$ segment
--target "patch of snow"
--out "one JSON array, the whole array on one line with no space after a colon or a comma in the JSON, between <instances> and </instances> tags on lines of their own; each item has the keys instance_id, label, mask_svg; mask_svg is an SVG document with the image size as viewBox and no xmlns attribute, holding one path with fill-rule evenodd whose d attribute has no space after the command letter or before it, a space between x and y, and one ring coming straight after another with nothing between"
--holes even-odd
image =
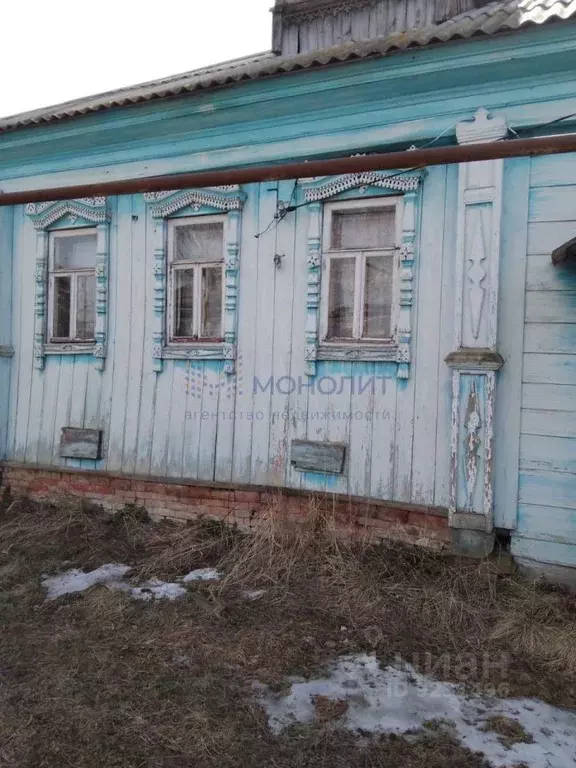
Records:
<instances>
[{"instance_id":1,"label":"patch of snow","mask_svg":"<svg viewBox=\"0 0 576 768\"><path fill-rule=\"evenodd\" d=\"M119 564L107 564L87 573L77 569L73 569L52 577L45 576L41 582L47 593L47 598L51 600L67 594L82 592L97 584L106 584L122 578L132 569L128 566Z\"/></svg>"},{"instance_id":2,"label":"patch of snow","mask_svg":"<svg viewBox=\"0 0 576 768\"><path fill-rule=\"evenodd\" d=\"M249 590L242 593L243 598L248 601L255 601L261 598L266 594L266 590L262 589L257 590Z\"/></svg>"},{"instance_id":3,"label":"patch of snow","mask_svg":"<svg viewBox=\"0 0 576 768\"><path fill-rule=\"evenodd\" d=\"M47 598L52 600L67 594L82 592L97 584L106 585L109 589L123 591L135 599L148 601L154 599L163 599L174 600L185 596L188 592L181 582L204 581L221 579L221 574L213 568L198 569L190 573L179 582L164 582L157 579L153 579L136 586L129 583L123 578L132 570L130 566L119 564L107 564L93 571L86 573L77 569L73 569L52 577L44 576L41 582L43 587L47 590Z\"/></svg>"},{"instance_id":4,"label":"patch of snow","mask_svg":"<svg viewBox=\"0 0 576 768\"><path fill-rule=\"evenodd\" d=\"M148 601L154 599L162 599L175 600L186 595L187 591L184 587L177 583L164 582L155 579L145 582L141 587L131 587L128 592L133 598Z\"/></svg>"},{"instance_id":5,"label":"patch of snow","mask_svg":"<svg viewBox=\"0 0 576 768\"><path fill-rule=\"evenodd\" d=\"M348 708L338 721L343 727L356 732L387 733L402 733L423 727L424 722L435 720L450 721L460 742L471 750L482 752L495 768L509 768L522 762L531 768L576 768L576 713L550 706L536 699L504 699L466 695L458 685L437 681L420 674L410 666L381 668L375 656L356 655L343 657L328 668L326 677L314 680L293 679L290 694L283 696L272 692L266 687L256 683L259 701L266 712L270 729L276 734L294 723L312 723L316 717L314 697L318 695L348 702ZM495 732L483 730L489 718L500 715L519 721L535 743L518 743L506 748Z\"/></svg>"},{"instance_id":6,"label":"patch of snow","mask_svg":"<svg viewBox=\"0 0 576 768\"><path fill-rule=\"evenodd\" d=\"M197 569L189 573L183 578L183 582L186 583L197 581L219 580L222 574L215 569L211 568L200 568L202 569Z\"/></svg>"}]
</instances>

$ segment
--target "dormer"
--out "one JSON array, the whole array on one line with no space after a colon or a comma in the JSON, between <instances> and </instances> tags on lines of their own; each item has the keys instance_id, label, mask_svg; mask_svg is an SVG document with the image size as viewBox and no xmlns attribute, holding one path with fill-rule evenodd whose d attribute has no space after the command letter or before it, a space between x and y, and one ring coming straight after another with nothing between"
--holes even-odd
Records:
<instances>
[{"instance_id":1,"label":"dormer","mask_svg":"<svg viewBox=\"0 0 576 768\"><path fill-rule=\"evenodd\" d=\"M414 29L433 26L466 11L485 5L481 0L276 0L274 9L273 50L277 55L288 56L320 50L352 42L360 42Z\"/></svg>"}]
</instances>

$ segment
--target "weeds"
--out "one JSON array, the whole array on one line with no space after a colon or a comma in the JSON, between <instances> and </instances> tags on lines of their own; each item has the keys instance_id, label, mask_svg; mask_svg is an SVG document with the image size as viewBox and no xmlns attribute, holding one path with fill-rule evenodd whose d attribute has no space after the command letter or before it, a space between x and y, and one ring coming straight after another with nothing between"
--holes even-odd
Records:
<instances>
[{"instance_id":1,"label":"weeds","mask_svg":"<svg viewBox=\"0 0 576 768\"><path fill-rule=\"evenodd\" d=\"M52 506L7 499L0 520L0 764L5 768L68 767L170 768L228 766L312 767L483 768L482 758L465 751L440 728L419 741L388 738L364 740L334 731L340 712L319 699L320 723L272 737L250 691L255 680L281 689L290 674L307 676L340 653L375 652L386 663L398 655L418 667L429 657L436 673L446 679L475 683L506 682L511 695L539 696L554 704L575 705L576 610L573 597L497 576L487 567L456 561L402 544L370 546L365 541L343 542L336 538L330 515L312 504L307 525L287 532L280 503L272 506L256 533L249 535L206 521L188 525L149 522L141 510L129 508L111 518L96 508L67 500ZM73 567L88 570L110 561L133 565L135 577L177 578L198 567L213 567L227 574L221 582L194 584L189 598L177 602L135 603L125 595L102 588L47 603L39 582L42 575ZM484 657L509 659L505 668L469 665L463 680L462 660ZM247 591L266 589L261 600L246 600Z\"/></svg>"}]
</instances>

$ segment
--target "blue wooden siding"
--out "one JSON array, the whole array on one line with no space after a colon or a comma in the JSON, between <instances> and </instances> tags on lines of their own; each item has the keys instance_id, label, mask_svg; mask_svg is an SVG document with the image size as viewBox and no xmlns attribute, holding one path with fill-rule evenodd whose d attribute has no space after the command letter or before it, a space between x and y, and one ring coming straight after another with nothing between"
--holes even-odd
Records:
<instances>
[{"instance_id":1,"label":"blue wooden siding","mask_svg":"<svg viewBox=\"0 0 576 768\"><path fill-rule=\"evenodd\" d=\"M513 546L516 555L541 561L576 565L576 545L576 525L576 270L566 265L553 268L550 258L551 250L576 235L576 157L571 156L535 158L531 163L528 225L521 434L520 439L520 468L518 530Z\"/></svg>"},{"instance_id":2,"label":"blue wooden siding","mask_svg":"<svg viewBox=\"0 0 576 768\"><path fill-rule=\"evenodd\" d=\"M33 340L34 231L21 206L15 209L13 319L16 354L11 365L12 406L8 431L8 457L15 462L93 468L133 474L272 485L331 491L430 504L447 504L449 372L439 356L439 347L448 351L451 342L452 252L443 227L454 228L455 169L431 168L424 183L418 280L420 295L415 319L414 374L408 381L396 380L396 363L321 362L313 386L305 375L304 349L306 310L307 208L301 208L257 239L273 218L278 199L289 200L294 183L248 185L242 224L237 380L226 378L220 362L166 361L160 375L152 371L153 277L152 222L139 195L111 199L109 355L104 373L95 370L89 356L48 356L44 372L32 368ZM348 444L346 472L340 477L294 471L289 462L291 440L300 438ZM59 458L59 433L64 426L99 428L104 431L103 460L96 461ZM274 253L284 254L280 268L274 266ZM327 384L321 392L317 383L323 379ZM377 385L363 387L373 377Z\"/></svg>"},{"instance_id":3,"label":"blue wooden siding","mask_svg":"<svg viewBox=\"0 0 576 768\"><path fill-rule=\"evenodd\" d=\"M242 219L238 335L238 377L228 379L221 363L166 360L160 375L153 371L153 224L141 195L111 198L109 329L110 345L104 373L95 369L89 356L48 356L44 372L33 369L35 234L22 206L0 210L0 345L14 344L14 358L0 358L0 457L29 464L91 468L133 474L257 484L346 493L444 507L449 505L451 374L443 359L453 350L458 166L429 168L424 178L415 284L413 359L409 380L398 380L391 363L320 362L314 388L307 386L304 358L307 279L307 208L300 208L270 228L279 201L290 202L294 182L249 184ZM502 115L518 130L576 112L576 39L570 26L553 25L512 37L461 43L321 70L314 70L105 113L0 136L0 182L4 191L253 164L414 144L450 132L481 105ZM496 525L515 530L513 551L520 556L576 565L576 277L567 267L552 268L550 251L576 234L576 155L506 161L504 177L498 344L506 363L497 376L494 460ZM295 439L343 442L348 446L345 473L341 477L299 472L290 465L290 444ZM59 458L59 434L64 425L104 430L103 458L99 462ZM320 392L315 384L322 378L338 382L337 391ZM375 391L357 386L371 377L378 379ZM355 379L356 393L340 384ZM274 254L283 255L279 269L274 266Z\"/></svg>"},{"instance_id":4,"label":"blue wooden siding","mask_svg":"<svg viewBox=\"0 0 576 768\"><path fill-rule=\"evenodd\" d=\"M2 413L9 421L0 435L7 459L28 464L91 468L133 474L280 486L381 498L444 507L448 506L451 378L443 359L453 346L454 252L458 167L429 168L423 184L414 326L414 361L408 381L397 380L395 363L319 362L315 387L307 386L304 357L306 306L307 208L300 208L256 239L272 220L278 200L289 201L294 182L249 185L242 221L237 378L226 378L220 361L194 362L166 360L159 375L152 368L153 294L153 223L140 195L111 198L109 355L104 373L95 369L89 356L48 356L44 372L33 369L33 309L35 234L22 206L4 212L0 256L4 343L10 337L15 348L14 359L0 359L0 374L10 379L0 391ZM499 347L507 363L498 375L495 456L495 524L515 530L514 552L521 557L576 564L576 432L575 275L567 267L551 267L550 250L576 233L576 156L508 161L505 168L504 199L508 199L502 235ZM293 438L346 443L346 472L341 476L296 471L290 464L290 445ZM104 430L103 460L95 461L59 458L59 434L64 425ZM316 385L321 378L339 383L324 394ZM378 386L360 391L359 383L373 377ZM280 268L274 266L274 254L283 254ZM356 393L344 384L354 378Z\"/></svg>"}]
</instances>

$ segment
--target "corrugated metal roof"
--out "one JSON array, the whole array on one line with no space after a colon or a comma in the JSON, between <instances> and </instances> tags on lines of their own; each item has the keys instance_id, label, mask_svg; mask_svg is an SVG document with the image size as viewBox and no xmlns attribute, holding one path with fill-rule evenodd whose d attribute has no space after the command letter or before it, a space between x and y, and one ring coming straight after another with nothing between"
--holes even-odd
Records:
<instances>
[{"instance_id":1,"label":"corrugated metal roof","mask_svg":"<svg viewBox=\"0 0 576 768\"><path fill-rule=\"evenodd\" d=\"M566 20L576 18L576 0L510 0L503 2L492 2L480 8L468 11L440 24L393 34L372 41L347 43L327 49L288 57L278 57L270 51L165 78L0 119L0 131L26 126L56 121L89 113L154 100L177 96L201 89L205 90L246 80L253 80L295 71L327 66L331 64L384 55L396 51L459 39L466 39L476 36L491 35L532 25L540 25L552 20Z\"/></svg>"}]
</instances>

